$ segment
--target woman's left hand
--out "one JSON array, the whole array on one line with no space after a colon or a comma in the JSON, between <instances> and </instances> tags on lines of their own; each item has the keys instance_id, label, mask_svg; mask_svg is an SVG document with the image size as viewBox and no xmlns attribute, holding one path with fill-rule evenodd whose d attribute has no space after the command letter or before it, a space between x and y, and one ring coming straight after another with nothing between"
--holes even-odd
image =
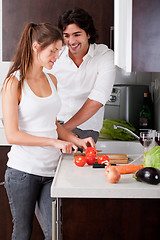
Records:
<instances>
[{"instance_id":1,"label":"woman's left hand","mask_svg":"<svg viewBox=\"0 0 160 240\"><path fill-rule=\"evenodd\" d=\"M92 137L87 137L89 138L85 138L83 139L77 138L76 143L76 144L78 147L86 149L87 147L91 147L96 148L96 145Z\"/></svg>"}]
</instances>

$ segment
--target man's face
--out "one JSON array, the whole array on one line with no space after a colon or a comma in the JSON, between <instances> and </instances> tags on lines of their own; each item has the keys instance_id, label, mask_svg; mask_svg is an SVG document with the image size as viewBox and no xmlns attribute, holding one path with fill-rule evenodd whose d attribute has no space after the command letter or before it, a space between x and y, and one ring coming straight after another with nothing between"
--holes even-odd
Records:
<instances>
[{"instance_id":1,"label":"man's face","mask_svg":"<svg viewBox=\"0 0 160 240\"><path fill-rule=\"evenodd\" d=\"M80 54L81 58L82 57L87 53L89 47L89 43L88 40L90 37L91 36L87 35L85 31L77 26L76 24L71 24L67 26L63 33L65 42L68 47L71 54Z\"/></svg>"}]
</instances>

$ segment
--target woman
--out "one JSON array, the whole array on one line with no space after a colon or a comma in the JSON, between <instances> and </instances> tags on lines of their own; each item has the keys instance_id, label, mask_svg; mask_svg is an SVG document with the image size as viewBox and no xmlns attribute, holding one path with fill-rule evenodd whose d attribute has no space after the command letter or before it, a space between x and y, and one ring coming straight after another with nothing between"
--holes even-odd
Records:
<instances>
[{"instance_id":1,"label":"woman","mask_svg":"<svg viewBox=\"0 0 160 240\"><path fill-rule=\"evenodd\" d=\"M11 150L8 155L9 159L7 165L8 166L5 176L5 184L10 204L14 224L13 228L12 239L21 240L26 240L30 239L32 230L32 223L36 204L37 202L44 222L44 234L46 240L51 240L51 204L53 200L50 196L50 188L61 152L66 153L71 153L72 149L76 152L77 146L85 148L89 145L95 147L95 144L92 138L80 139L76 137L73 133L69 132L57 123L56 117L60 107L60 100L56 90L56 78L52 75L43 73L43 67L51 69L59 55L62 46L63 38L60 31L50 24L46 23L37 24L29 23L25 28L19 43L12 67L10 69L4 83L2 91L2 105L4 126L6 135L8 142L12 145Z\"/></svg>"}]
</instances>

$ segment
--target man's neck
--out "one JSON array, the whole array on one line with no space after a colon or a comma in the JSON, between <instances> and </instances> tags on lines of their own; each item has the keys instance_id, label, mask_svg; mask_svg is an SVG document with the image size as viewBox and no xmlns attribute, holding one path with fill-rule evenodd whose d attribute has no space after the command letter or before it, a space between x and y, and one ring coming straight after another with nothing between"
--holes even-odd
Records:
<instances>
[{"instance_id":1,"label":"man's neck","mask_svg":"<svg viewBox=\"0 0 160 240\"><path fill-rule=\"evenodd\" d=\"M73 61L76 65L78 68L80 66L83 61L83 57L88 53L89 47L88 48L85 52L82 52L78 54L72 54L69 50L69 56Z\"/></svg>"},{"instance_id":2,"label":"man's neck","mask_svg":"<svg viewBox=\"0 0 160 240\"><path fill-rule=\"evenodd\" d=\"M71 54L69 51L69 56L76 65L78 68L80 66L83 61L83 57L82 56L78 56L75 54Z\"/></svg>"}]
</instances>

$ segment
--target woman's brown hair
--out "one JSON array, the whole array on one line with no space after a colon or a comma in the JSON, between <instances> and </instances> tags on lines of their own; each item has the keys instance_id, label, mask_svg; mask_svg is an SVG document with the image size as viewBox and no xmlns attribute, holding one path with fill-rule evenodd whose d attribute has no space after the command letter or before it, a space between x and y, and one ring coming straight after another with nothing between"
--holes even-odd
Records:
<instances>
[{"instance_id":1,"label":"woman's brown hair","mask_svg":"<svg viewBox=\"0 0 160 240\"><path fill-rule=\"evenodd\" d=\"M32 65L33 58L32 55L32 45L34 41L38 42L40 46L40 51L44 49L49 45L61 39L63 43L63 37L61 32L59 29L48 23L44 23L36 24L31 22L27 24L24 30L20 39L16 53L13 60L13 64L9 70L6 79L9 79L15 71L19 70L20 72L20 79L19 84L21 89L22 88L25 77L29 67Z\"/></svg>"}]
</instances>

